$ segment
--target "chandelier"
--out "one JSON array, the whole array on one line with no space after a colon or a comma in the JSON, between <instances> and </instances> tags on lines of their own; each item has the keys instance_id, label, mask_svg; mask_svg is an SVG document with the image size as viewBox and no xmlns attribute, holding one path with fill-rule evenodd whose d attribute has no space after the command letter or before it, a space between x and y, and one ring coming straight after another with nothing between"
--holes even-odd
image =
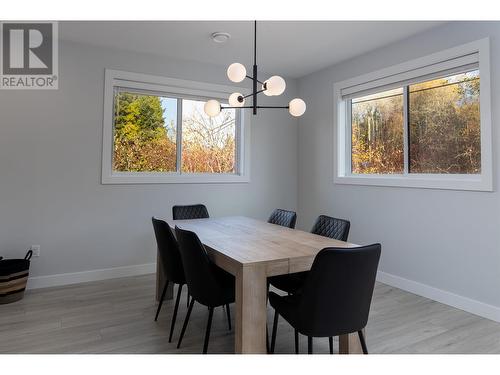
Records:
<instances>
[{"instance_id":1,"label":"chandelier","mask_svg":"<svg viewBox=\"0 0 500 375\"><path fill-rule=\"evenodd\" d=\"M230 106L226 106L222 107L220 103L216 99L209 100L205 103L204 108L205 113L211 117L217 116L223 109L251 108L255 116L258 109L270 108L277 109L288 109L291 115L297 117L303 115L306 109L306 104L302 99L298 98L292 99L287 106L259 106L257 103L258 94L262 93L267 96L279 96L285 91L286 83L284 79L278 75L272 76L263 82L258 79L256 56L257 48L257 21L254 21L254 53L253 76L249 76L244 65L239 63L234 63L229 66L227 70L227 77L233 82L237 83L241 82L246 78L250 79L253 83L252 88L252 93L245 96L237 92L230 94L228 101ZM253 105L245 106L245 100L251 96Z\"/></svg>"}]
</instances>

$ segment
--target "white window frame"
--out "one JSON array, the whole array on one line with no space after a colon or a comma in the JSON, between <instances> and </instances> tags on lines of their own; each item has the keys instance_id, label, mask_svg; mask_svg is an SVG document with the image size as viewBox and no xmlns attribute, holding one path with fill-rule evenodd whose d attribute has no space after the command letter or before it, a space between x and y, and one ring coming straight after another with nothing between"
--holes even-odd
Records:
<instances>
[{"instance_id":1,"label":"white window frame","mask_svg":"<svg viewBox=\"0 0 500 375\"><path fill-rule=\"evenodd\" d=\"M113 171L112 163L113 159L114 103L114 95L115 89L130 89L135 92L142 91L174 98L180 98L197 100L202 99L215 99L226 101L230 94L237 91L245 95L249 93L248 89L201 82L192 81L153 75L106 69L105 74L103 124L102 171L101 184L151 184L174 183L246 183L250 181L250 112L243 110L237 111L240 126L236 128L236 159L235 163L236 173L183 173L179 170L175 172L125 172ZM177 144L177 163L180 162L180 135L178 131Z\"/></svg>"},{"instance_id":2,"label":"white window frame","mask_svg":"<svg viewBox=\"0 0 500 375\"><path fill-rule=\"evenodd\" d=\"M364 185L460 190L485 191L493 191L492 131L491 114L490 65L489 37L452 48L417 59L340 82L334 84L334 129L336 149L334 153L334 183L339 184ZM351 137L350 100L342 100L341 90L358 85L362 85L377 80L382 80L395 75L429 66L472 53L478 53L480 78L480 113L481 161L481 174L425 174L409 173L405 170L403 174L351 174ZM407 146L405 142L405 155L407 152Z\"/></svg>"}]
</instances>

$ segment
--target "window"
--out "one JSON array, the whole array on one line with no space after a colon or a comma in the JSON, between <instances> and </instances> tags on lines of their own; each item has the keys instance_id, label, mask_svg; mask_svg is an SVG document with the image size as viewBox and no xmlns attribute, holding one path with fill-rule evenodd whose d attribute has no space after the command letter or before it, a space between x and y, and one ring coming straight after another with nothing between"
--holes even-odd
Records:
<instances>
[{"instance_id":1,"label":"window","mask_svg":"<svg viewBox=\"0 0 500 375\"><path fill-rule=\"evenodd\" d=\"M477 190L492 191L491 130L489 86L488 42L483 40L357 78L335 84L335 94L338 105L336 122L338 139L335 179L337 183Z\"/></svg>"},{"instance_id":2,"label":"window","mask_svg":"<svg viewBox=\"0 0 500 375\"><path fill-rule=\"evenodd\" d=\"M206 115L203 108L207 98L218 98L224 104L224 100L234 88L146 75L106 70L105 106L103 146L103 183L238 182L248 182L248 166L243 162L247 159L245 142L249 137L243 110L228 109L221 111L220 115L211 118Z\"/></svg>"}]
</instances>

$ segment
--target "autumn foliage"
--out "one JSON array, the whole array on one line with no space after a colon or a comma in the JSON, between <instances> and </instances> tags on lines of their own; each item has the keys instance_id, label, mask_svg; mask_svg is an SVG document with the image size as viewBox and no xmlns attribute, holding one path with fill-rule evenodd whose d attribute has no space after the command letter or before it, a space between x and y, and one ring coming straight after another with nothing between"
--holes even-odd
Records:
<instances>
[{"instance_id":1,"label":"autumn foliage","mask_svg":"<svg viewBox=\"0 0 500 375\"><path fill-rule=\"evenodd\" d=\"M165 104L162 97L125 92L118 92L115 97L114 145L113 152L113 170L123 172L174 172L180 170L186 173L200 172L219 173L233 173L235 169L235 110L222 111L218 117L210 118L202 112L203 102L191 100L183 100L182 127L182 168L177 167L177 118L166 121L165 114L165 105L172 105L177 107L177 100L169 98L169 104Z\"/></svg>"},{"instance_id":2,"label":"autumn foliage","mask_svg":"<svg viewBox=\"0 0 500 375\"><path fill-rule=\"evenodd\" d=\"M480 153L479 72L476 71L408 86L408 99L407 114L408 118L409 166L410 173L436 173L475 174L480 173L481 160ZM402 173L404 169L404 106L403 89L401 88L352 100L352 173Z\"/></svg>"}]
</instances>

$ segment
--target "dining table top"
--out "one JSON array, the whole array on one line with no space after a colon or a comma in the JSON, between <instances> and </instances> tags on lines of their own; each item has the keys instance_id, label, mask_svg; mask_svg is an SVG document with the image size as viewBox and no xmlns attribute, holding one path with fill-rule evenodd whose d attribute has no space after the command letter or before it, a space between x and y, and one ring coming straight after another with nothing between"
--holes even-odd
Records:
<instances>
[{"instance_id":1,"label":"dining table top","mask_svg":"<svg viewBox=\"0 0 500 375\"><path fill-rule=\"evenodd\" d=\"M322 248L331 247L350 248L358 245L314 234L301 230L289 228L242 216L184 220L168 220L169 225L173 228L177 226L182 229L189 230L195 232L205 246L222 254L243 265L249 265L264 262L275 262L314 257Z\"/></svg>"}]
</instances>

